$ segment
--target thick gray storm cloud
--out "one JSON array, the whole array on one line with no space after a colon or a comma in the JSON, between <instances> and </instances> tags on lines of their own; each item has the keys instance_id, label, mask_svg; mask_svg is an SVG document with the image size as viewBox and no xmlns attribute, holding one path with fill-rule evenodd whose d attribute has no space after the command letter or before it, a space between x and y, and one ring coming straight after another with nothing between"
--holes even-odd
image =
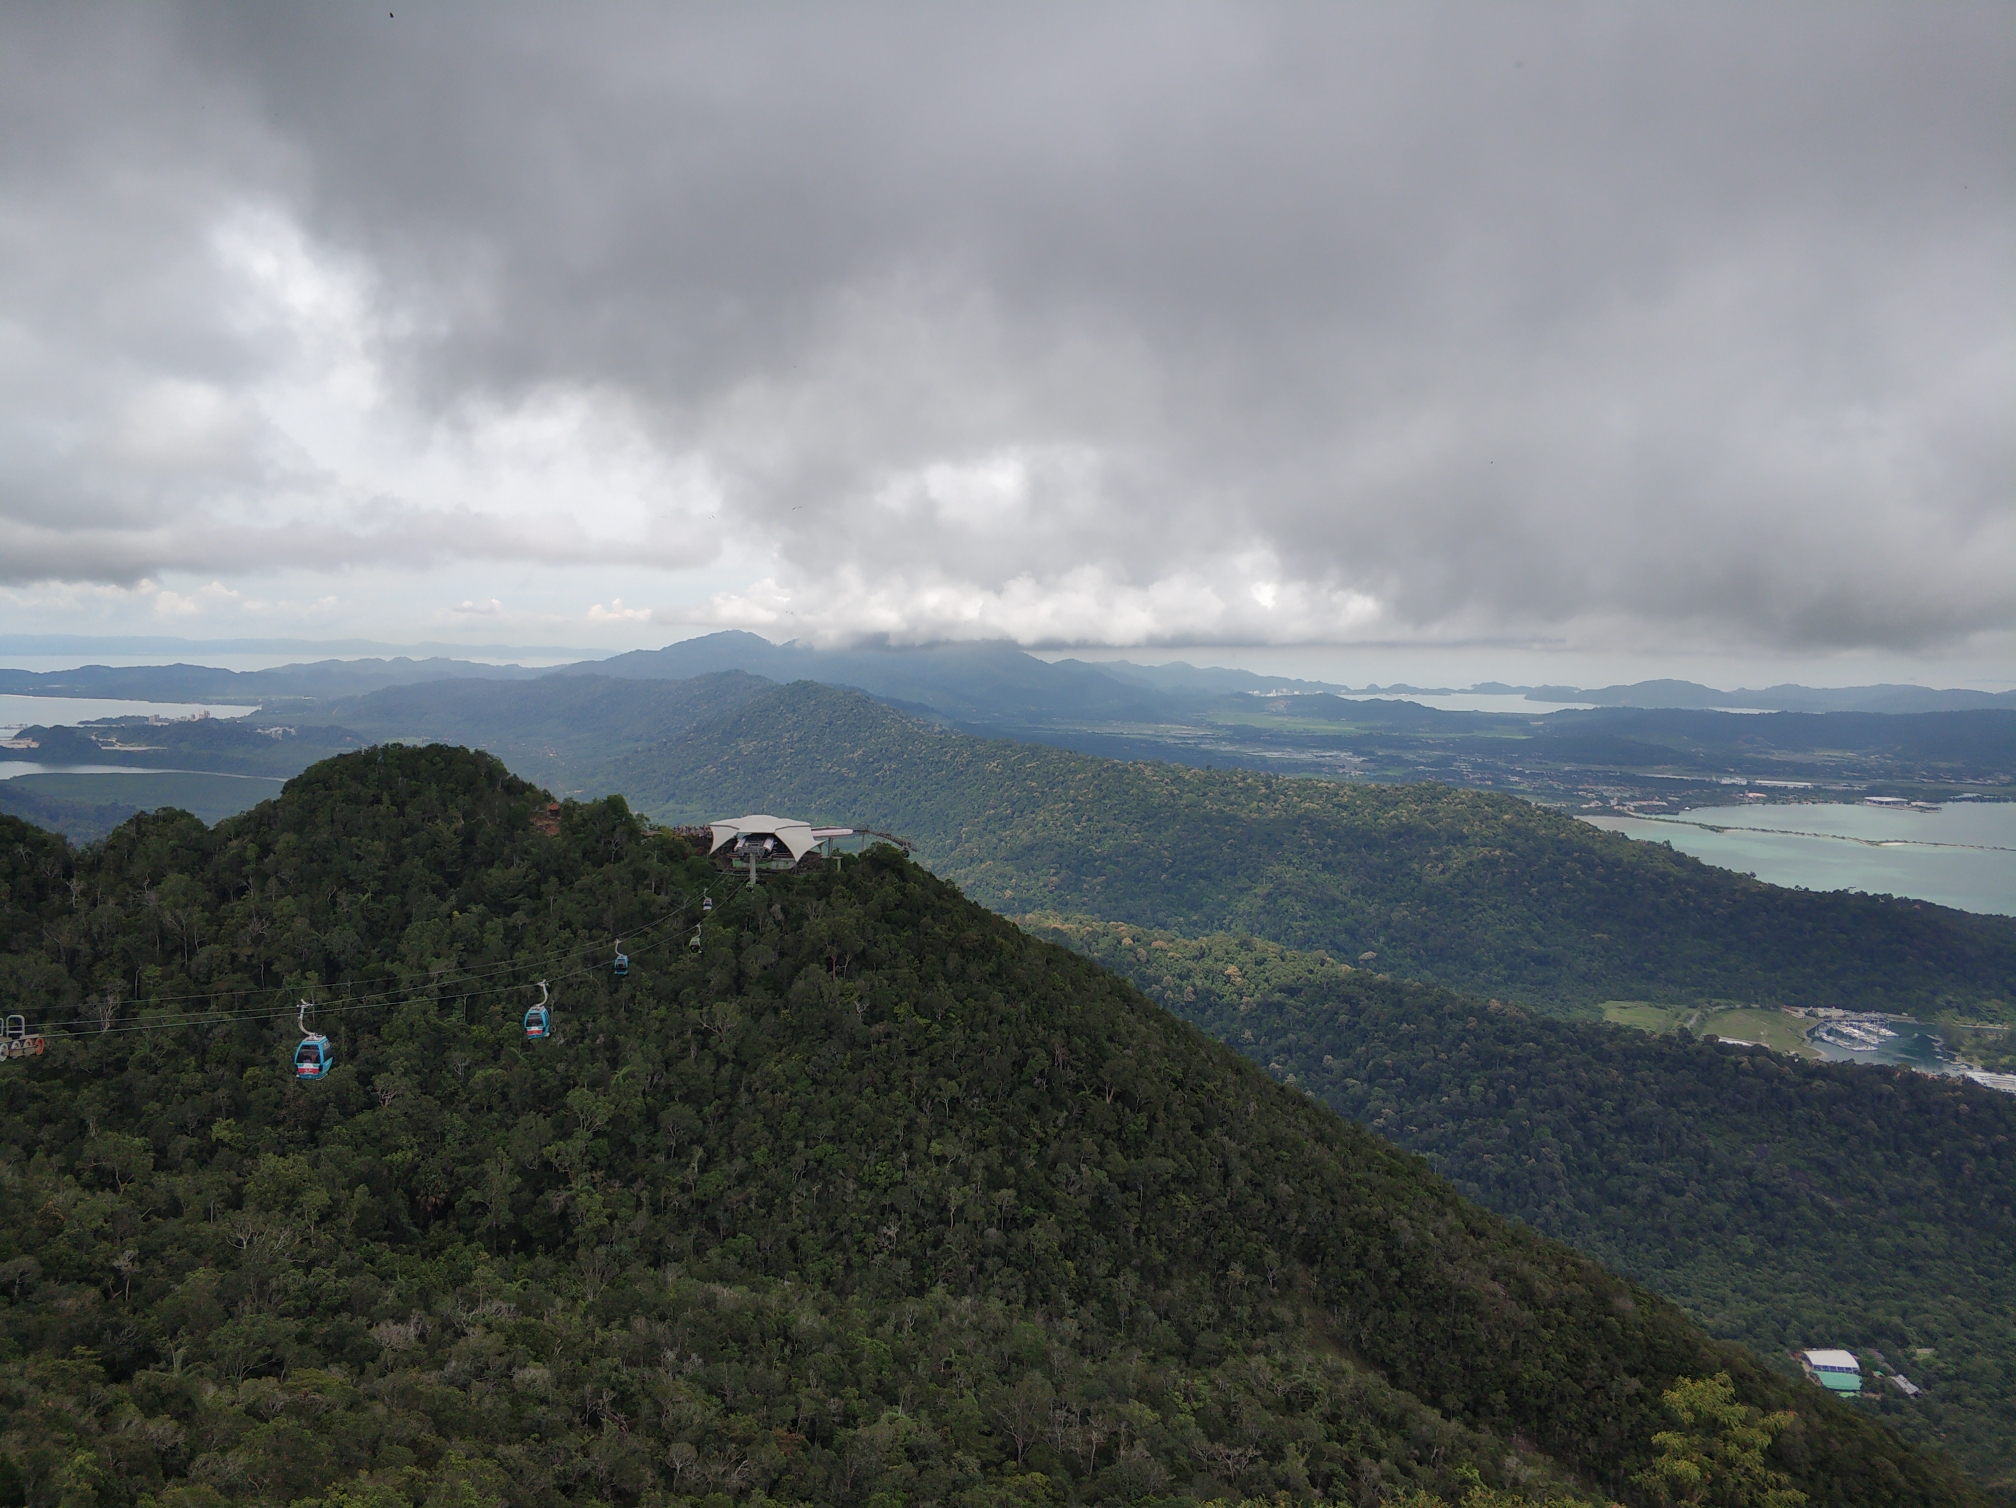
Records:
<instances>
[{"instance_id":1,"label":"thick gray storm cloud","mask_svg":"<svg viewBox=\"0 0 2016 1508\"><path fill-rule=\"evenodd\" d=\"M383 6L14 9L0 33L0 580L125 584L176 570L256 585L262 572L401 573L475 562L624 560L666 583L656 619L909 639L1002 634L1032 643L1275 642L1540 633L1782 647L1929 646L2016 627L2016 218L2010 205L2016 12L2006 5L501 7Z\"/></svg>"}]
</instances>

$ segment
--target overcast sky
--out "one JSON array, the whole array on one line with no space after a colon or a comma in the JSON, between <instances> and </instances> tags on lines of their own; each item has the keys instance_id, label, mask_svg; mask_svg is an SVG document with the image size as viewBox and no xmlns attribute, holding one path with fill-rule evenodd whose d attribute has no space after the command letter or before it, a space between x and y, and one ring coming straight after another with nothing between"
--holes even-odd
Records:
<instances>
[{"instance_id":1,"label":"overcast sky","mask_svg":"<svg viewBox=\"0 0 2016 1508\"><path fill-rule=\"evenodd\" d=\"M1469 645L1485 677L1496 645L1777 664L2003 664L2016 655L2016 6L1820 5L456 6L383 0L367 6L11 6L0 28L0 629L650 645L727 625L788 639L1004 637L1048 646Z\"/></svg>"}]
</instances>

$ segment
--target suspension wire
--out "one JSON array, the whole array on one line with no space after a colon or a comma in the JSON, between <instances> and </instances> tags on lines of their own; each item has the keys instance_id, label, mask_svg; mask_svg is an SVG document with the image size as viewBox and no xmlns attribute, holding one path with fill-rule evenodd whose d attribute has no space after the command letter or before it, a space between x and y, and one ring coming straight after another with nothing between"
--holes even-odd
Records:
<instances>
[{"instance_id":1,"label":"suspension wire","mask_svg":"<svg viewBox=\"0 0 2016 1508\"><path fill-rule=\"evenodd\" d=\"M98 1036L180 1029L205 1025L223 1025L286 1018L296 1007L280 1005L207 1013L192 1013L168 1018L136 1017L101 1029L66 1027L38 1032L46 1041L61 1038L93 1038ZM332 1002L310 1003L313 1012L334 1015L379 1008L399 1001L423 998L411 992L390 991L363 997L344 997ZM451 1003L508 994L527 987L524 983L512 983L484 989L453 991L432 998L434 1003ZM585 967L547 976L548 980L577 980L599 972L597 968Z\"/></svg>"},{"instance_id":2,"label":"suspension wire","mask_svg":"<svg viewBox=\"0 0 2016 1508\"><path fill-rule=\"evenodd\" d=\"M266 987L249 987L243 989L215 992L194 992L180 995L153 997L152 1004L172 1004L187 1000L226 999L267 993ZM697 902L690 897L677 908L625 935L634 936L647 935L666 923L693 909ZM471 978L520 967L522 962L514 959L460 971ZM594 945L584 944L574 948L561 950L541 956L553 960L563 960Z\"/></svg>"},{"instance_id":3,"label":"suspension wire","mask_svg":"<svg viewBox=\"0 0 2016 1508\"><path fill-rule=\"evenodd\" d=\"M170 1017L138 1017L99 1029L60 1027L34 1033L46 1040L94 1037L117 1034L185 1029L195 1026L278 1019L297 1009L293 1006L263 1005L181 1013ZM553 962L573 959L591 950L598 952L604 944L597 942L524 959L514 959L463 971L434 1000L438 1003L470 1000L509 993L527 987L524 980L475 989L457 989L460 983L512 971L536 972ZM380 1007L399 999L422 998L423 987L386 990L363 996L343 996L332 1002L313 1006L318 1013L343 1014ZM700 899L690 897L677 908L626 935L645 936L700 906ZM227 999L266 991L239 990L213 996L187 995L160 998L164 1003L203 998ZM598 967L588 966L545 975L550 980L578 979L599 972Z\"/></svg>"}]
</instances>

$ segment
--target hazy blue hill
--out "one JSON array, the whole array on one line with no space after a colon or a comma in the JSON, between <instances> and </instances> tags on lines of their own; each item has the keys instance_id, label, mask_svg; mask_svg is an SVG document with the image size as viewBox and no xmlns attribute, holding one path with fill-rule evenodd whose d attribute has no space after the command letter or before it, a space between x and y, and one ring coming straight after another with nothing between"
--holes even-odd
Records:
<instances>
[{"instance_id":1,"label":"hazy blue hill","mask_svg":"<svg viewBox=\"0 0 2016 1508\"><path fill-rule=\"evenodd\" d=\"M333 659L244 672L192 664L120 667L89 665L71 670L40 672L0 668L0 693L31 695L165 701L247 702L277 698L328 698L358 695L380 687L461 678L500 680L528 679L544 673L514 665L498 665L441 657L403 658Z\"/></svg>"},{"instance_id":2,"label":"hazy blue hill","mask_svg":"<svg viewBox=\"0 0 2016 1508\"><path fill-rule=\"evenodd\" d=\"M364 741L355 731L338 726L272 722L256 711L245 716L156 723L140 719L107 720L78 727L25 727L21 737L34 740L36 748L0 751L12 760L48 764L104 765L195 770L233 774L286 777L297 773L311 762L360 745Z\"/></svg>"},{"instance_id":3,"label":"hazy blue hill","mask_svg":"<svg viewBox=\"0 0 2016 1508\"><path fill-rule=\"evenodd\" d=\"M1954 779L1967 770L2003 774L2016 768L2016 708L1985 707L1967 711L1733 713L1698 709L1619 706L1531 715L1452 711L1401 700L1351 698L1321 693L1274 698L1245 696L1240 703L1252 713L1449 738L1517 739L1538 759L1583 761L1603 767L1671 768L1710 774L1742 773L1761 760L1778 771L1788 756L1858 754L1921 762L1927 773ZM1822 768L1810 759L1798 767L1809 772Z\"/></svg>"},{"instance_id":4,"label":"hazy blue hill","mask_svg":"<svg viewBox=\"0 0 2016 1508\"><path fill-rule=\"evenodd\" d=\"M1586 702L1601 706L1623 706L1641 708L1704 709L1732 705L1731 694L1699 683L1674 679L1659 679L1630 684L1591 689L1562 686L1545 686L1531 689L1527 694L1535 700L1561 702Z\"/></svg>"},{"instance_id":5,"label":"hazy blue hill","mask_svg":"<svg viewBox=\"0 0 2016 1508\"><path fill-rule=\"evenodd\" d=\"M283 784L281 777L182 771L137 771L130 773L41 773L17 777L0 784L0 808L54 829L82 842L98 838L133 813L168 808L189 812L209 824L233 816L279 794Z\"/></svg>"},{"instance_id":6,"label":"hazy blue hill","mask_svg":"<svg viewBox=\"0 0 2016 1508\"><path fill-rule=\"evenodd\" d=\"M773 684L755 676L728 670L677 681L620 678L597 674L550 675L531 682L459 681L390 688L328 706L325 716L376 741L446 742L482 748L502 756L521 775L541 781L566 794L603 794L612 789L612 762L637 747L737 709Z\"/></svg>"},{"instance_id":7,"label":"hazy blue hill","mask_svg":"<svg viewBox=\"0 0 2016 1508\"><path fill-rule=\"evenodd\" d=\"M1217 667L1202 668L1180 661L1151 666L1125 661L1081 661L1067 659L1054 662L1061 666L1077 666L1143 686L1184 693L1248 693L1282 689L1304 692L1348 690L1332 683L1263 674L1246 670Z\"/></svg>"},{"instance_id":8,"label":"hazy blue hill","mask_svg":"<svg viewBox=\"0 0 2016 1508\"><path fill-rule=\"evenodd\" d=\"M1716 1334L1740 1340L1775 1359L1811 1345L1845 1346L1926 1388L1915 1401L1883 1383L1861 1405L1918 1439L1942 1441L1985 1478L2016 1490L2016 1182L2016 1099L1958 1080L1857 1065L1817 1063L1593 1023L1562 1022L1341 967L1336 960L1234 935L1189 939L1122 924L1079 922L1034 927L1124 974L1160 1003L1357 1121L1423 1156L1469 1197L1584 1251L1679 1302Z\"/></svg>"},{"instance_id":9,"label":"hazy blue hill","mask_svg":"<svg viewBox=\"0 0 2016 1508\"><path fill-rule=\"evenodd\" d=\"M619 761L615 784L664 817L690 822L765 807L813 819L888 827L917 839L922 856L984 903L1010 914L1043 910L1092 915L1185 933L1242 932L1347 958L1374 951L1385 969L1485 993L1571 1006L1613 998L1701 998L1928 1007L1952 999L1989 1013L2007 1010L2016 970L2016 924L1904 900L1783 890L1591 827L1509 796L1429 785L1370 786L1102 760L1040 745L974 738L911 720L859 695L803 682L768 693L728 716Z\"/></svg>"},{"instance_id":10,"label":"hazy blue hill","mask_svg":"<svg viewBox=\"0 0 2016 1508\"><path fill-rule=\"evenodd\" d=\"M1975 710L1921 712L1905 715L1877 712L1770 712L1743 714L1647 709L1556 712L1539 727L1549 749L1565 748L1568 741L1631 740L1640 748L1659 749L1701 767L1762 755L1837 753L1842 750L1920 760L1930 767L2007 771L2016 765L2016 708L1989 707Z\"/></svg>"},{"instance_id":11,"label":"hazy blue hill","mask_svg":"<svg viewBox=\"0 0 2016 1508\"><path fill-rule=\"evenodd\" d=\"M627 652L566 667L555 673L606 675L629 679L676 680L737 670L770 678L795 679L794 669L813 657L811 651L772 642L746 631L728 630L677 642L656 650Z\"/></svg>"},{"instance_id":12,"label":"hazy blue hill","mask_svg":"<svg viewBox=\"0 0 2016 1508\"><path fill-rule=\"evenodd\" d=\"M273 802L212 829L170 812L138 818L81 854L24 828L0 841L0 975L58 1036L47 1056L0 1065L0 1145L33 1149L0 1183L0 1487L31 1503L319 1504L808 1502L1181 1503L1235 1494L1377 1500L1410 1483L1449 1489L1458 1465L1538 1491L1564 1466L1627 1498L1673 1380L1726 1369L1747 1404L1796 1414L1772 1455L1821 1508L1983 1503L1951 1469L1804 1383L1782 1379L1593 1262L1464 1200L1426 1167L1214 1044L1084 958L1031 938L889 850L740 891L674 836L648 836L617 800L566 807L554 838L531 825L547 798L486 757L433 746L369 750L314 766ZM290 1004L308 994L338 1056L323 1082L294 1081ZM555 986L558 1034L528 1043L517 1019L541 977ZM605 966L619 929L633 961L622 981ZM690 948L700 892L722 897Z\"/></svg>"},{"instance_id":13,"label":"hazy blue hill","mask_svg":"<svg viewBox=\"0 0 2016 1508\"><path fill-rule=\"evenodd\" d=\"M952 643L911 648L823 650L795 644L775 645L753 634L730 630L655 650L635 652L570 668L572 672L651 679L675 679L735 669L779 681L806 680L861 689L877 697L928 708L952 721L979 724L1042 723L1061 718L1109 719L1165 715L1171 709L1170 695L1124 681L1099 667L1074 661L1052 666L1005 642Z\"/></svg>"},{"instance_id":14,"label":"hazy blue hill","mask_svg":"<svg viewBox=\"0 0 2016 1508\"><path fill-rule=\"evenodd\" d=\"M1977 708L2016 708L2016 692L1975 692L1967 687L1936 689L1922 685L1856 685L1847 696L1817 692L1803 685L1776 685L1768 692L1760 692L1757 700L1777 700L1793 712L1809 709L1818 712L1971 712Z\"/></svg>"},{"instance_id":15,"label":"hazy blue hill","mask_svg":"<svg viewBox=\"0 0 2016 1508\"><path fill-rule=\"evenodd\" d=\"M60 832L76 842L87 842L100 838L135 814L138 809L115 801L97 800L74 800L22 786L19 779L0 781L0 813L17 818L52 832Z\"/></svg>"},{"instance_id":16,"label":"hazy blue hill","mask_svg":"<svg viewBox=\"0 0 2016 1508\"><path fill-rule=\"evenodd\" d=\"M1451 710L1388 697L1344 697L1326 691L1278 697L1245 697L1243 705L1295 719L1338 723L1361 727L1449 734L1512 731L1525 736L1535 720L1513 715Z\"/></svg>"},{"instance_id":17,"label":"hazy blue hill","mask_svg":"<svg viewBox=\"0 0 2016 1508\"><path fill-rule=\"evenodd\" d=\"M23 729L40 747L8 752L20 759L49 764L97 765L284 778L331 754L372 742L455 742L488 749L506 758L523 775L540 779L567 795L610 791L611 764L625 752L738 707L772 683L731 672L682 682L651 682L582 675L523 681L457 678L393 687L291 713L166 723L126 720L76 727ZM0 784L0 808L82 840L98 837L136 809L175 804L212 820L251 805L269 792L261 787L237 789L193 773L146 776L35 775Z\"/></svg>"}]
</instances>

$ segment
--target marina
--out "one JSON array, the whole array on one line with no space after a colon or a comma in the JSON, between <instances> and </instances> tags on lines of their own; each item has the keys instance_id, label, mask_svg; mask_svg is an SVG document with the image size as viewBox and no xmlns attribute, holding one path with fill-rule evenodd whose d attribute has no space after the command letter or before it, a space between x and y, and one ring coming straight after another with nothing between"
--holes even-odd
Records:
<instances>
[{"instance_id":1,"label":"marina","mask_svg":"<svg viewBox=\"0 0 2016 1508\"><path fill-rule=\"evenodd\" d=\"M1965 1078L1994 1091L2016 1094L2016 1073L1985 1068L1952 1048L1937 1025L1903 1016L1824 1007L1688 1006L1639 1001L1609 1001L1602 1006L1604 1020L1657 1035L1680 1031L1733 1046L1762 1047L1779 1054L1811 1060L1855 1063L1902 1068L1939 1077ZM1987 1028L1975 1023L1966 1029L1977 1033Z\"/></svg>"},{"instance_id":2,"label":"marina","mask_svg":"<svg viewBox=\"0 0 2016 1508\"><path fill-rule=\"evenodd\" d=\"M1809 1035L1809 1041L1837 1046L1851 1053L1880 1051L1884 1042L1895 1040L1897 1033L1875 1021L1843 1021L1827 1023L1813 1029Z\"/></svg>"},{"instance_id":3,"label":"marina","mask_svg":"<svg viewBox=\"0 0 2016 1508\"><path fill-rule=\"evenodd\" d=\"M2016 1074L1990 1072L1955 1055L1932 1025L1905 1017L1822 1010L1806 1012L1789 1010L1788 1014L1818 1017L1817 1023L1805 1031L1805 1042L1821 1059L1903 1067L1939 1076L1964 1077L1999 1092L2016 1093Z\"/></svg>"}]
</instances>

